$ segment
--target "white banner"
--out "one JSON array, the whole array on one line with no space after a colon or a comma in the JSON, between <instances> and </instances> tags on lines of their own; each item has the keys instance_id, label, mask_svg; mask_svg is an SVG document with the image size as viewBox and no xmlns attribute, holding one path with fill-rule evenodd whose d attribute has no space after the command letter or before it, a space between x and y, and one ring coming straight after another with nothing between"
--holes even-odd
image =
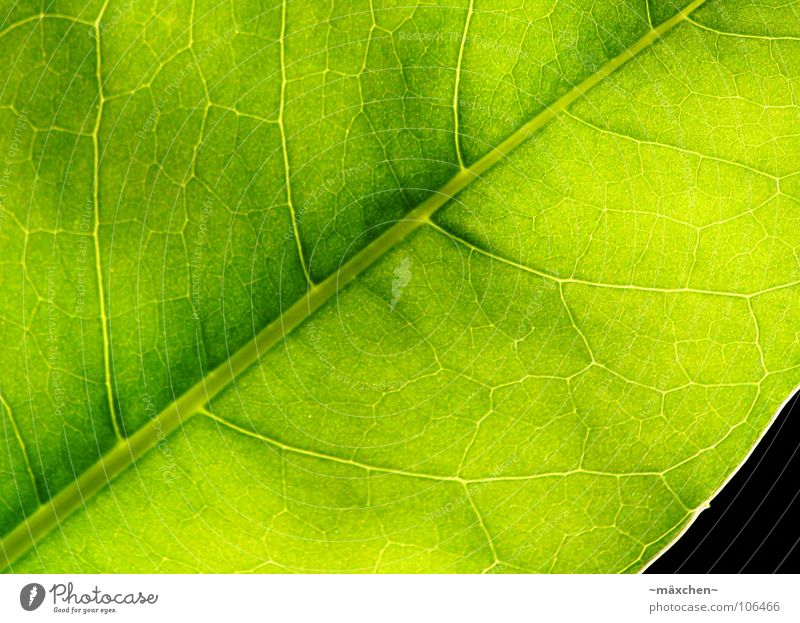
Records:
<instances>
[{"instance_id":1,"label":"white banner","mask_svg":"<svg viewBox=\"0 0 800 623\"><path fill-rule=\"evenodd\" d=\"M469 622L607 621L617 623L652 621L800 622L799 575L750 576L690 575L577 576L473 576L300 576L58 575L27 576L9 575L0 576L0 622L70 621L159 622L222 620L226 623L257 621L348 623Z\"/></svg>"}]
</instances>

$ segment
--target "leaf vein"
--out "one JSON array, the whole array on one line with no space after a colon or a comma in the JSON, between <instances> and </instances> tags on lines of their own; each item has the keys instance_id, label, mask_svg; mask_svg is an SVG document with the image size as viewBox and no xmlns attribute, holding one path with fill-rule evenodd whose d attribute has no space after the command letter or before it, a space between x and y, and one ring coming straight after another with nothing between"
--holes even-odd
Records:
<instances>
[{"instance_id":1,"label":"leaf vein","mask_svg":"<svg viewBox=\"0 0 800 623\"><path fill-rule=\"evenodd\" d=\"M127 468L138 458L157 445L161 435L168 435L220 393L240 374L258 361L262 353L270 349L368 268L423 224L430 223L431 216L457 194L496 165L507 155L527 140L595 86L659 40L706 1L695 0L670 19L650 30L635 43L564 94L470 166L459 171L445 184L352 257L335 272L320 282L312 285L305 294L251 340L166 407L153 420L152 425L144 426L120 442L93 465L5 536L0 547L8 566L75 510L84 506L86 501ZM95 151L99 157L96 132ZM571 473L589 473L583 470Z\"/></svg>"}]
</instances>

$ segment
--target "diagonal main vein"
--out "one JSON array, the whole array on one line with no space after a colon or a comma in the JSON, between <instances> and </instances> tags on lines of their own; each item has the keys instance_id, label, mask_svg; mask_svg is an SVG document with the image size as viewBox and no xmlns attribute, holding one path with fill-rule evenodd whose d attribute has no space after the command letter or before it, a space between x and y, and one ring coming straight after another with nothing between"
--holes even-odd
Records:
<instances>
[{"instance_id":1,"label":"diagonal main vein","mask_svg":"<svg viewBox=\"0 0 800 623\"><path fill-rule=\"evenodd\" d=\"M410 234L427 222L435 212L476 179L482 175L600 82L657 41L706 1L695 0L681 11L646 34L635 43L535 116L475 163L461 170L445 184L341 266L339 270L309 289L306 294L221 365L214 369L155 417L150 423L119 443L48 502L40 507L3 538L0 550L5 567L9 567L40 539L140 457L156 446L163 437L176 429L222 391L237 377L330 299Z\"/></svg>"}]
</instances>

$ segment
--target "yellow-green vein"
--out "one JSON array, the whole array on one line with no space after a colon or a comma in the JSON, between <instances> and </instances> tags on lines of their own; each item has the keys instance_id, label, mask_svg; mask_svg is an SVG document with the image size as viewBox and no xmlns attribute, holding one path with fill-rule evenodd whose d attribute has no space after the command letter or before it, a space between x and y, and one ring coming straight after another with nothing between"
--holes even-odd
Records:
<instances>
[{"instance_id":1,"label":"yellow-green vein","mask_svg":"<svg viewBox=\"0 0 800 623\"><path fill-rule=\"evenodd\" d=\"M310 287L306 294L225 362L213 370L167 407L147 425L120 442L74 481L31 515L4 538L0 547L7 566L11 565L35 543L135 461L158 443L159 439L173 431L186 419L195 414L224 389L242 372L258 361L260 355L281 341L285 336L416 229L428 222L434 213L473 181L482 175L600 82L657 41L706 1L696 0L680 12L654 29L649 30L642 38L562 96L469 167L461 170L402 219L396 222L323 281Z\"/></svg>"}]
</instances>

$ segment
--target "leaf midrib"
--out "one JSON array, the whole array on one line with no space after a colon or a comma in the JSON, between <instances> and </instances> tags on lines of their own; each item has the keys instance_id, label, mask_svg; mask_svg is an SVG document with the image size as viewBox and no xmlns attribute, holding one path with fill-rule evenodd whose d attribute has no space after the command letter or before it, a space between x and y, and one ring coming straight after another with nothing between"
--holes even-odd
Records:
<instances>
[{"instance_id":1,"label":"leaf midrib","mask_svg":"<svg viewBox=\"0 0 800 623\"><path fill-rule=\"evenodd\" d=\"M429 222L433 214L476 179L480 177L600 82L657 41L703 4L706 0L695 0L670 19L651 29L640 39L548 106L473 164L461 170L402 219L396 222L324 280L314 285L296 302L227 360L214 369L158 414L152 421L118 444L49 501L41 506L4 537L0 549L5 559L4 570L8 569L31 547L128 467L199 411L269 350L341 290L419 227Z\"/></svg>"}]
</instances>

